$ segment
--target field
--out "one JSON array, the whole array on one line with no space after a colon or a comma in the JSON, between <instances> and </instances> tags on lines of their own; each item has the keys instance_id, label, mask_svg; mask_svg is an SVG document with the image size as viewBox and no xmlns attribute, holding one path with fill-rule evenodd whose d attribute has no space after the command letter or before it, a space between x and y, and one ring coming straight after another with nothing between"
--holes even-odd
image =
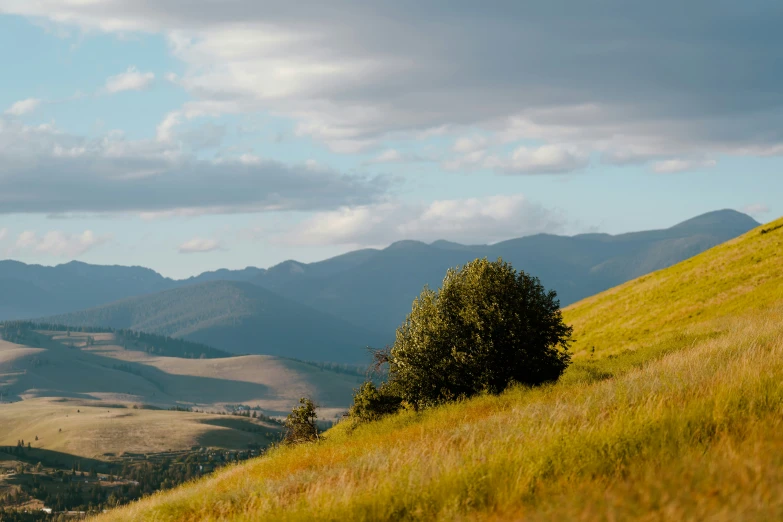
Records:
<instances>
[{"instance_id":1,"label":"field","mask_svg":"<svg viewBox=\"0 0 783 522\"><path fill-rule=\"evenodd\" d=\"M34 449L89 458L109 460L123 455L166 452L172 450L189 450L195 446L246 449L251 442L265 446L280 433L280 425L239 417L177 411L134 409L127 405L63 399L32 399L2 406L2 422L0 426L0 446L15 446L19 440L30 442Z\"/></svg>"},{"instance_id":2,"label":"field","mask_svg":"<svg viewBox=\"0 0 783 522\"><path fill-rule=\"evenodd\" d=\"M43 331L33 333L28 347L0 341L0 399L7 401L38 398L66 398L127 404L152 405L163 408L177 406L209 411L222 411L228 406L242 405L261 408L267 416L285 416L302 395L312 397L321 405L323 418L335 418L349 405L353 391L363 379L362 375L323 370L313 365L278 357L256 355L215 359L189 359L151 355L144 351L145 347L130 345L112 333L94 334ZM0 405L0 420L6 408ZM88 347L87 337L92 339Z\"/></svg>"},{"instance_id":3,"label":"field","mask_svg":"<svg viewBox=\"0 0 783 522\"><path fill-rule=\"evenodd\" d=\"M406 412L375 423L355 427L345 421L329 431L323 443L281 449L211 477L105 514L97 520L466 520L775 520L783 518L783 267L783 219L665 270L656 272L569 307L564 314L575 329L574 364L557 384L534 389L516 388L500 396L485 396L420 413Z\"/></svg>"}]
</instances>

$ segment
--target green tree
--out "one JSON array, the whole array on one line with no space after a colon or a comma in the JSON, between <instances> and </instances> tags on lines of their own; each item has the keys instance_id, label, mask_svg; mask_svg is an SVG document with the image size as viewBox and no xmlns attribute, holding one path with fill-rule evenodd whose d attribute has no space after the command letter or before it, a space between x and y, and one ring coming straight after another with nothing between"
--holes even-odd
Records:
<instances>
[{"instance_id":1,"label":"green tree","mask_svg":"<svg viewBox=\"0 0 783 522\"><path fill-rule=\"evenodd\" d=\"M389 390L389 385L385 384L378 387L371 381L366 381L355 393L353 399L353 403L349 410L348 415L352 418L361 421L373 421L385 415L397 412L401 408L402 399Z\"/></svg>"},{"instance_id":2,"label":"green tree","mask_svg":"<svg viewBox=\"0 0 783 522\"><path fill-rule=\"evenodd\" d=\"M389 372L388 390L416 408L424 407L483 392L500 393L513 383L536 385L557 380L571 361L568 349L573 328L564 323L555 291L546 291L538 279L516 269L500 259L492 263L486 259L477 259L461 268L448 270L440 290L434 291L426 287L413 303L411 312L397 331L395 343L380 356L388 362Z\"/></svg>"},{"instance_id":3,"label":"green tree","mask_svg":"<svg viewBox=\"0 0 783 522\"><path fill-rule=\"evenodd\" d=\"M317 419L316 406L310 398L301 398L299 401L300 405L293 408L291 414L289 414L285 421L286 433L283 441L288 444L294 444L317 441L319 438L319 434L316 422Z\"/></svg>"}]
</instances>

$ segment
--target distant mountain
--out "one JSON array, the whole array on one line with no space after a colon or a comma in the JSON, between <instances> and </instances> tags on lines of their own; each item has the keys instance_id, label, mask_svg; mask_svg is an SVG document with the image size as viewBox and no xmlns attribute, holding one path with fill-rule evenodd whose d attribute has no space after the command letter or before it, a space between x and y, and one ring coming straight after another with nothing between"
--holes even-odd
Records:
<instances>
[{"instance_id":1,"label":"distant mountain","mask_svg":"<svg viewBox=\"0 0 783 522\"><path fill-rule=\"evenodd\" d=\"M193 277L182 280L176 281L176 286L181 286L206 282L211 281L249 281L263 274L267 270L254 267L249 267L239 270L221 269L205 272Z\"/></svg>"},{"instance_id":2,"label":"distant mountain","mask_svg":"<svg viewBox=\"0 0 783 522\"><path fill-rule=\"evenodd\" d=\"M0 262L0 320L30 318L76 310L110 302L132 296L159 291L176 286L177 282L162 276L151 269L140 267L108 266L91 265L75 261L53 267L26 264L10 260Z\"/></svg>"},{"instance_id":3,"label":"distant mountain","mask_svg":"<svg viewBox=\"0 0 783 522\"><path fill-rule=\"evenodd\" d=\"M288 273L284 281L268 278L272 268L252 282L270 288L292 299L378 332L385 332L391 341L395 329L409 312L412 301L425 284L438 288L447 269L480 257L495 259L500 256L517 268L539 277L545 286L556 290L563 306L650 272L667 267L735 237L759 225L756 221L744 214L729 209L702 215L666 229L617 235L599 234L585 234L570 237L542 234L514 239L491 245L464 245L443 241L427 244L416 241L400 241L381 251L363 251L363 260L327 277L318 277L315 265L301 265L295 273Z\"/></svg>"},{"instance_id":4,"label":"distant mountain","mask_svg":"<svg viewBox=\"0 0 783 522\"><path fill-rule=\"evenodd\" d=\"M443 240L428 244L417 241L399 241L382 250L363 249L315 263L305 263L289 260L267 269L218 270L176 282L142 267L98 266L75 262L49 268L10 261L0 262L0 320L60 315L90 308L86 315L72 314L69 318L93 325L129 328L186 337L235 352L276 353L308 359L327 360L317 355L327 353L342 362L340 347L384 344L393 340L395 329L410 310L411 302L425 284L438 287L447 269L479 257L502 258L541 279L545 286L556 290L563 306L650 272L665 268L760 225L749 216L732 210L720 210L693 218L666 229L614 235L593 233L568 237L546 234L518 238L491 245L463 245ZM317 350L311 342L322 332L326 341ZM199 286L208 283L233 282L237 285ZM141 296L150 298L115 303L119 300ZM286 303L276 308L260 304ZM262 326L254 330L253 320Z\"/></svg>"},{"instance_id":5,"label":"distant mountain","mask_svg":"<svg viewBox=\"0 0 783 522\"><path fill-rule=\"evenodd\" d=\"M258 286L242 282L216 281L182 287L150 295L135 297L87 310L44 318L45 322L75 326L100 326L118 329L129 329L181 338L209 345L232 353L278 355L316 361L329 361L351 363L367 360L365 346L380 343L382 336L327 314L297 303Z\"/></svg>"}]
</instances>

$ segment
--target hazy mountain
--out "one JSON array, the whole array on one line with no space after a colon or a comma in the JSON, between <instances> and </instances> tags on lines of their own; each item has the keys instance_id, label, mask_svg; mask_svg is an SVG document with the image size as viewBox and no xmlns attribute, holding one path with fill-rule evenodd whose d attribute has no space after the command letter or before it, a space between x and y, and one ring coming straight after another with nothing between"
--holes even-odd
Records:
<instances>
[{"instance_id":1,"label":"hazy mountain","mask_svg":"<svg viewBox=\"0 0 783 522\"><path fill-rule=\"evenodd\" d=\"M211 281L249 281L257 277L266 272L264 268L248 267L247 268L238 270L222 269L202 273L196 276L175 282L179 286L201 283Z\"/></svg>"},{"instance_id":2,"label":"hazy mountain","mask_svg":"<svg viewBox=\"0 0 783 522\"><path fill-rule=\"evenodd\" d=\"M76 310L118 300L131 296L160 291L175 286L177 282L166 278L151 269L140 267L110 266L91 265L75 261L53 267L26 264L10 260L0 262L0 320L27 318Z\"/></svg>"},{"instance_id":3,"label":"hazy mountain","mask_svg":"<svg viewBox=\"0 0 783 522\"><path fill-rule=\"evenodd\" d=\"M381 251L364 254L365 259L327 277L317 277L311 272L310 265L302 265L296 276L288 274L287 280L272 287L278 292L300 302L376 331L387 333L390 340L394 330L410 310L411 302L425 284L438 287L447 269L467 262L478 257L503 258L519 268L539 277L545 286L556 290L563 306L649 272L667 267L741 234L760 224L745 214L730 210L722 210L696 217L667 229L617 235L601 234L586 234L570 237L542 234L514 239L491 245L466 246L444 241L427 244L416 241L400 241ZM271 288L267 273L253 281Z\"/></svg>"},{"instance_id":4,"label":"hazy mountain","mask_svg":"<svg viewBox=\"0 0 783 522\"><path fill-rule=\"evenodd\" d=\"M206 344L233 353L277 355L317 361L358 362L366 360L365 346L380 343L380 335L290 300L258 286L242 282L216 281L187 286L150 295L135 297L83 311L45 318L46 322L75 326L102 326L114 328L126 328L186 339Z\"/></svg>"},{"instance_id":5,"label":"hazy mountain","mask_svg":"<svg viewBox=\"0 0 783 522\"><path fill-rule=\"evenodd\" d=\"M584 234L570 237L544 234L518 238L491 245L465 245L441 240L430 244L414 241L399 241L382 250L363 249L311 264L290 260L267 269L219 270L176 282L146 268L90 265L75 262L51 268L8 261L0 262L0 319L41 317L100 307L67 317L76 323L137 329L185 337L236 352L282 354L296 357L338 361L355 360L352 347L388 343L424 284L438 287L447 269L480 257L503 258L517 267L541 278L546 287L556 289L563 306L644 274L669 266L758 226L755 220L737 211L723 210L702 215L666 229L622 234ZM237 285L201 286L206 282L231 281ZM99 306L135 296L146 296L105 307Z\"/></svg>"}]
</instances>

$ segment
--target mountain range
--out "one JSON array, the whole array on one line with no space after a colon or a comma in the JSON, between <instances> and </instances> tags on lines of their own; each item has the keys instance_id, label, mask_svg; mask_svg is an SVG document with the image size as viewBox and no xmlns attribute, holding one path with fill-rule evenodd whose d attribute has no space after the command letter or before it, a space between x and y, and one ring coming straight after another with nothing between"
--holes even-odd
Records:
<instances>
[{"instance_id":1,"label":"mountain range","mask_svg":"<svg viewBox=\"0 0 783 522\"><path fill-rule=\"evenodd\" d=\"M0 320L44 317L56 323L127 328L187 338L237 353L277 354L316 360L351 362L364 359L363 346L392 342L395 330L410 310L411 303L425 285L438 287L447 269L479 257L502 258L514 266L540 278L545 287L556 290L563 306L653 271L667 267L735 237L759 225L753 218L730 209L707 213L665 229L614 235L593 233L570 236L539 234L488 245L466 245L445 241L429 243L402 240L384 249L363 249L315 263L286 261L268 269L219 270L183 280L168 279L148 268L92 265L77 262L51 267L0 261Z\"/></svg>"}]
</instances>

